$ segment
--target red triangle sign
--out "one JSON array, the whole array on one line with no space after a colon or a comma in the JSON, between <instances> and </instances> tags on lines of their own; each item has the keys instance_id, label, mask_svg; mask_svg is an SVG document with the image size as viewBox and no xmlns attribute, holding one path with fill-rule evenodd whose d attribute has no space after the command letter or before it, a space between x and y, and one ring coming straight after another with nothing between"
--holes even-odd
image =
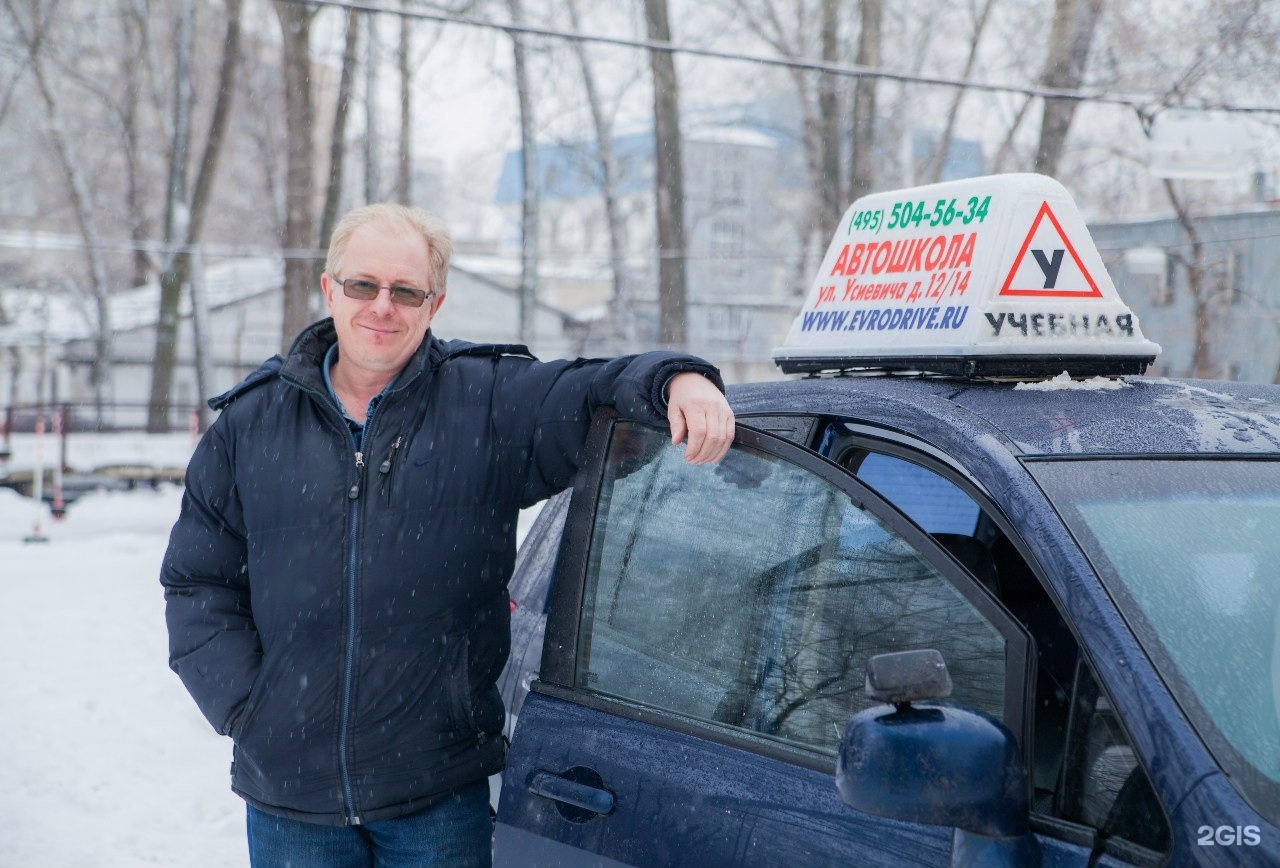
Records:
<instances>
[{"instance_id":1,"label":"red triangle sign","mask_svg":"<svg viewBox=\"0 0 1280 868\"><path fill-rule=\"evenodd\" d=\"M1042 204L997 296L1076 298L1102 298L1102 292L1084 265L1074 247L1046 201Z\"/></svg>"}]
</instances>

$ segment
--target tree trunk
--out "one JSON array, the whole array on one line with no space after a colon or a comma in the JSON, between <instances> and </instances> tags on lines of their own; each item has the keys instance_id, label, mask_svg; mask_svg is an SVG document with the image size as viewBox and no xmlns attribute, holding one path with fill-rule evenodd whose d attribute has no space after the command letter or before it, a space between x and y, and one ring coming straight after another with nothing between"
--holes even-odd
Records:
<instances>
[{"instance_id":1,"label":"tree trunk","mask_svg":"<svg viewBox=\"0 0 1280 868\"><path fill-rule=\"evenodd\" d=\"M321 249L326 249L336 221L343 188L346 134L347 121L356 65L361 13L348 9L344 51L329 146L329 169L317 246ZM322 259L313 264L313 284L318 284L325 265Z\"/></svg>"},{"instance_id":2,"label":"tree trunk","mask_svg":"<svg viewBox=\"0 0 1280 868\"><path fill-rule=\"evenodd\" d=\"M514 68L520 116L523 188L522 211L521 279L519 294L519 341L529 345L534 338L535 310L538 279L539 253L539 181L536 164L536 146L534 138L534 112L523 40L519 34L512 33ZM521 0L506 0L513 23L523 23L523 14Z\"/></svg>"},{"instance_id":3,"label":"tree trunk","mask_svg":"<svg viewBox=\"0 0 1280 868\"><path fill-rule=\"evenodd\" d=\"M191 131L191 105L193 98L191 79L191 60L194 36L194 0L175 0L175 58L173 76L170 153L164 224L165 251L162 258L163 268L160 280L160 296L152 364L152 374L147 417L147 430L152 433L169 431L170 395L176 361L181 295L186 259L180 243L186 237L189 220L187 188L187 169Z\"/></svg>"},{"instance_id":4,"label":"tree trunk","mask_svg":"<svg viewBox=\"0 0 1280 868\"><path fill-rule=\"evenodd\" d=\"M190 266L190 289L197 403L196 408L199 432L207 430L211 421L211 410L203 398L213 394L214 363L213 350L209 340L210 330L209 315L202 252L197 248L189 254Z\"/></svg>"},{"instance_id":5,"label":"tree trunk","mask_svg":"<svg viewBox=\"0 0 1280 868\"><path fill-rule=\"evenodd\" d=\"M275 0L274 7L281 24L283 40L287 166L286 173L286 215L283 245L285 249L285 269L281 347L287 350L295 336L308 325L310 317L308 300L314 288L308 255L315 237L313 206L314 185L312 176L314 128L314 116L310 80L310 31L315 11L293 3Z\"/></svg>"},{"instance_id":6,"label":"tree trunk","mask_svg":"<svg viewBox=\"0 0 1280 868\"><path fill-rule=\"evenodd\" d=\"M581 72L595 135L608 237L611 273L613 280L613 297L610 304L613 339L617 342L616 351L629 352L634 338L629 280L627 269L624 224L619 205L617 169L613 151L613 134L603 108L593 69L587 56L585 45L578 39L570 43L575 52ZM568 0L567 8L573 31L581 31L577 0Z\"/></svg>"},{"instance_id":7,"label":"tree trunk","mask_svg":"<svg viewBox=\"0 0 1280 868\"><path fill-rule=\"evenodd\" d=\"M178 199L167 206L179 219L174 221L172 237L166 232L166 240L175 247L167 256L161 278L161 306L157 326L157 343L152 369L152 382L148 408L148 430L154 432L169 430L170 392L176 359L176 339L180 322L179 307L182 287L188 283L192 273L191 250L199 242L213 189L219 157L226 134L234 93L235 78L240 59L241 28L240 19L243 0L226 0L227 20L215 102L193 190L188 201L185 179L190 125L189 107L183 112L175 111L175 122L184 116L188 129L182 136L181 150L184 155L178 164L179 138L176 134L173 163L181 165L180 174L171 177L170 194ZM204 398L211 383L199 383L199 397ZM197 353L207 348L197 347Z\"/></svg>"},{"instance_id":8,"label":"tree trunk","mask_svg":"<svg viewBox=\"0 0 1280 868\"><path fill-rule=\"evenodd\" d=\"M1063 89L1077 89L1081 86L1093 37L1103 10L1104 0L1055 0L1054 13L1049 39L1049 55L1043 78L1044 86ZM1061 157L1072 119L1078 105L1077 100L1049 99L1045 103L1035 167L1036 172L1052 176L1057 174Z\"/></svg>"},{"instance_id":9,"label":"tree trunk","mask_svg":"<svg viewBox=\"0 0 1280 868\"><path fill-rule=\"evenodd\" d=\"M687 343L686 301L687 297L682 152L682 140L679 121L679 92L672 51L650 49L650 60L653 80L654 100L656 215L658 245L659 333L660 343L669 349L684 350ZM667 0L643 0L648 38L656 42L671 43Z\"/></svg>"},{"instance_id":10,"label":"tree trunk","mask_svg":"<svg viewBox=\"0 0 1280 868\"><path fill-rule=\"evenodd\" d=\"M824 73L820 75L818 98L821 135L822 197L822 224L834 227L841 217L846 204L843 200L844 185L841 170L841 143L840 139L841 117L836 76ZM833 64L839 60L839 0L821 0L821 38L822 60Z\"/></svg>"},{"instance_id":11,"label":"tree trunk","mask_svg":"<svg viewBox=\"0 0 1280 868\"><path fill-rule=\"evenodd\" d=\"M227 20L223 43L223 55L221 59L217 94L191 199L190 218L188 226L188 245L198 242L201 236L216 177L218 160L226 137L235 88L235 81L241 58L241 12L244 0L226 0Z\"/></svg>"},{"instance_id":12,"label":"tree trunk","mask_svg":"<svg viewBox=\"0 0 1280 868\"><path fill-rule=\"evenodd\" d=\"M408 16L401 16L399 25L398 66L400 86L400 114L397 171L396 198L401 204L408 205L412 204L412 78L410 66L410 29L412 21ZM407 8L407 0L401 0L401 8Z\"/></svg>"},{"instance_id":13,"label":"tree trunk","mask_svg":"<svg viewBox=\"0 0 1280 868\"><path fill-rule=\"evenodd\" d=\"M142 286L147 280L152 270L152 262L144 246L150 235L149 221L146 214L139 161L140 136L139 127L139 111L142 100L141 68L133 59L145 53L145 25L139 16L125 13L122 17L122 40L128 59L124 62L125 86L123 91L124 101L121 114L121 124L126 176L126 207L129 221L130 239L134 247L131 257L133 267L132 286Z\"/></svg>"},{"instance_id":14,"label":"tree trunk","mask_svg":"<svg viewBox=\"0 0 1280 868\"><path fill-rule=\"evenodd\" d=\"M876 78L861 76L856 79L854 99L853 157L849 198L851 202L873 190L876 179L875 170L876 114ZM861 0L861 25L856 63L861 66L880 67L883 10L881 0Z\"/></svg>"},{"instance_id":15,"label":"tree trunk","mask_svg":"<svg viewBox=\"0 0 1280 868\"><path fill-rule=\"evenodd\" d=\"M378 19L376 15L369 15L365 32L365 87L364 196L366 204L381 200L381 184L379 150L380 145L379 118L377 102L379 86L379 57L380 53Z\"/></svg>"},{"instance_id":16,"label":"tree trunk","mask_svg":"<svg viewBox=\"0 0 1280 868\"><path fill-rule=\"evenodd\" d=\"M1191 376L1199 378L1213 378L1217 376L1211 350L1208 332L1212 317L1209 287L1204 283L1205 265L1204 245L1189 209L1177 192L1172 181L1166 178L1161 181L1190 244L1191 257L1183 263L1187 270L1188 291L1193 305L1194 338Z\"/></svg>"}]
</instances>

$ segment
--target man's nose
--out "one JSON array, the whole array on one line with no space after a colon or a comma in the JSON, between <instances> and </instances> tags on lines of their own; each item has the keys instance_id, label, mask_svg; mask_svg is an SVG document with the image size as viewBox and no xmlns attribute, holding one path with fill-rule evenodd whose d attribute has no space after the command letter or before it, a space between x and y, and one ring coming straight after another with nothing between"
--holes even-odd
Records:
<instances>
[{"instance_id":1,"label":"man's nose","mask_svg":"<svg viewBox=\"0 0 1280 868\"><path fill-rule=\"evenodd\" d=\"M389 287L384 286L379 288L378 294L369 302L369 306L376 312L381 315L388 315L394 312L395 308L395 304L391 299L391 293Z\"/></svg>"}]
</instances>

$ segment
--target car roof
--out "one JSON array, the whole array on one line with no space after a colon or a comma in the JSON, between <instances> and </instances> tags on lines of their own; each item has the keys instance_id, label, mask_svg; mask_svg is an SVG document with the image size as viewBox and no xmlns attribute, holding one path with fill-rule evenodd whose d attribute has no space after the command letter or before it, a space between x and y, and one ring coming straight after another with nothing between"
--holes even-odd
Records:
<instances>
[{"instance_id":1,"label":"car roof","mask_svg":"<svg viewBox=\"0 0 1280 868\"><path fill-rule=\"evenodd\" d=\"M1020 456L1249 455L1280 454L1280 386L1204 380L1186 380L1136 376L1122 378L1125 387L1108 389L1083 387L1049 390L1015 389L1014 383L925 376L884 375L828 376L740 385L729 389L730 402L739 416L803 414L838 416L897 428L942 448L959 439L981 450L1002 449Z\"/></svg>"}]
</instances>

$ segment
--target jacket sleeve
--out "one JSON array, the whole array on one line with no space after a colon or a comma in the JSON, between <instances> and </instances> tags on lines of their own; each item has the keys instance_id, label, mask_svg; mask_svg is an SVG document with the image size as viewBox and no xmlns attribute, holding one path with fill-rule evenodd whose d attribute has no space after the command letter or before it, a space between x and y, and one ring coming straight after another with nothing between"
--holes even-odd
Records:
<instances>
[{"instance_id":1,"label":"jacket sleeve","mask_svg":"<svg viewBox=\"0 0 1280 868\"><path fill-rule=\"evenodd\" d=\"M251 614L246 539L223 423L227 422L225 413L203 437L188 466L180 515L172 531L159 578L164 588L169 644L169 666L177 673L207 719L220 734L228 734L254 683L261 661L261 643Z\"/></svg>"},{"instance_id":2,"label":"jacket sleeve","mask_svg":"<svg viewBox=\"0 0 1280 868\"><path fill-rule=\"evenodd\" d=\"M505 356L499 363L499 376L493 409L493 425L525 460L525 477L521 495L522 508L567 488L580 465L592 414L600 407L612 407L624 417L662 427L667 427L666 387L673 376L688 371L704 374L723 392L725 386L716 367L698 357L658 351L612 359L539 362Z\"/></svg>"}]
</instances>

